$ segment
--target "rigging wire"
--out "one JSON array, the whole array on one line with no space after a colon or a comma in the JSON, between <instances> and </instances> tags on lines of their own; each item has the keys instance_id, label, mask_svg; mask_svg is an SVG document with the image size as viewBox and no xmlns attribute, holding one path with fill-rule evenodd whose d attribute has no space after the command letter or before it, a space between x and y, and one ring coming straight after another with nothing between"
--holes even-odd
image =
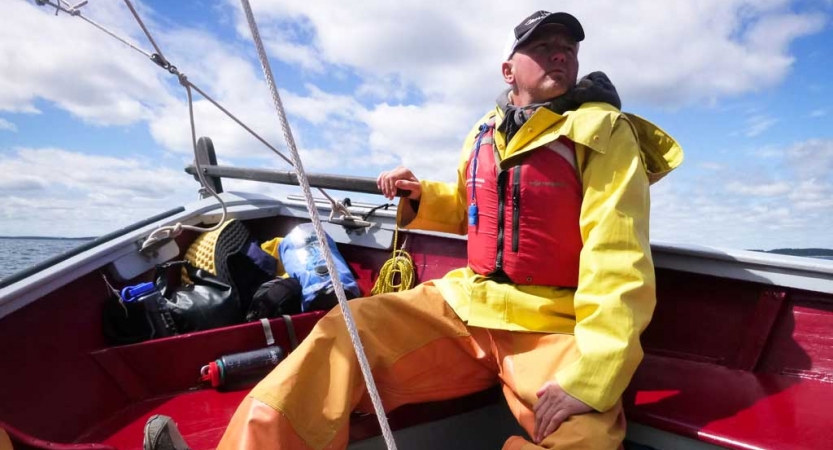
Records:
<instances>
[{"instance_id":1,"label":"rigging wire","mask_svg":"<svg viewBox=\"0 0 833 450\"><path fill-rule=\"evenodd\" d=\"M160 241L178 236L184 230L188 230L200 232L209 232L218 229L223 223L227 216L227 207L221 197L209 186L204 177L204 172L196 155L197 153L195 123L193 115L193 102L190 88L195 90L227 116L289 164L294 167L292 160L285 155L254 131L191 81L164 57L161 49L129 0L123 0L157 53L150 53L112 31L103 25L82 14L80 8L87 4L86 0L72 6L64 0L34 0L37 5L44 6L48 5L55 8L57 14L61 11L71 16L80 18L110 36L146 57L156 64L179 78L179 82L187 91L193 151L195 155L195 165L199 180L204 190L216 198L223 211L219 222L210 228L199 227L178 223L174 225L161 227L153 231L143 243L142 249L147 248ZM322 188L316 189L330 202L332 213L339 213L348 220L360 223L345 206L336 200Z\"/></svg>"},{"instance_id":2,"label":"rigging wire","mask_svg":"<svg viewBox=\"0 0 833 450\"><path fill-rule=\"evenodd\" d=\"M152 59L152 54L140 48L136 45L119 36L102 25L87 17L81 14L80 8L86 5L87 1L83 1L76 5L71 6L63 0L58 0L58 4L53 3L49 0L34 0L40 6L48 5L54 7L57 15L59 11L63 11L69 15L80 18L105 33L145 56Z\"/></svg>"},{"instance_id":3,"label":"rigging wire","mask_svg":"<svg viewBox=\"0 0 833 450\"><path fill-rule=\"evenodd\" d=\"M124 2L127 6L150 42L156 51L156 52L162 60L167 61L164 57L160 48L156 43L151 34L147 28L144 24L139 15L129 0L124 0Z\"/></svg>"}]
</instances>

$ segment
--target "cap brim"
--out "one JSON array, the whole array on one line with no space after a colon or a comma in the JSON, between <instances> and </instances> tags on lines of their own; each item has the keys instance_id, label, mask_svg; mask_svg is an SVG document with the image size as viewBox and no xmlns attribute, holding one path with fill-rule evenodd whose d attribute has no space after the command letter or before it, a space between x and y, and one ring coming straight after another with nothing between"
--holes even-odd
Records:
<instances>
[{"instance_id":1,"label":"cap brim","mask_svg":"<svg viewBox=\"0 0 833 450\"><path fill-rule=\"evenodd\" d=\"M578 42L584 40L585 36L583 28L578 20L570 14L562 12L558 12L549 15L540 21L532 28L515 42L514 49L516 49L536 33L543 25L555 24L562 25L573 38Z\"/></svg>"}]
</instances>

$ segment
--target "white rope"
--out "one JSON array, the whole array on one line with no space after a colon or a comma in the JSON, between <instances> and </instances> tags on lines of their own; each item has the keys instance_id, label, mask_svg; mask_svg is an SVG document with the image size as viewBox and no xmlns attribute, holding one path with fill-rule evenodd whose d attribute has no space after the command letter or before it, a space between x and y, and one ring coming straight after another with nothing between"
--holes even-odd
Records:
<instances>
[{"instance_id":1,"label":"white rope","mask_svg":"<svg viewBox=\"0 0 833 450\"><path fill-rule=\"evenodd\" d=\"M195 124L193 110L193 103L190 84L184 74L178 74L181 84L185 87L187 94L190 126L192 143L195 154L194 160L199 181L205 190L214 197L215 197L220 204L222 209L222 214L220 220L213 226L208 228L186 225L179 222L174 225L170 226L161 227L151 232L147 239L143 242L142 249L149 247L158 242L169 238L173 238L181 234L182 230L189 230L204 233L214 231L221 228L227 217L227 207L225 203L221 198L205 179L199 158L196 153L197 146L196 139Z\"/></svg>"},{"instance_id":2,"label":"white rope","mask_svg":"<svg viewBox=\"0 0 833 450\"><path fill-rule=\"evenodd\" d=\"M264 74L274 103L278 114L284 137L293 159L299 182L303 190L308 210L335 290L365 381L366 387L371 398L388 450L396 450L396 446L378 391L353 318L346 299L343 286L338 276L324 231L310 189L286 116L274 79L268 59L248 0L240 0L242 4Z\"/></svg>"},{"instance_id":3,"label":"white rope","mask_svg":"<svg viewBox=\"0 0 833 450\"><path fill-rule=\"evenodd\" d=\"M191 138L194 155L194 161L198 178L203 188L218 201L222 209L221 219L214 225L208 228L186 225L179 222L171 226L160 227L152 232L143 243L141 249L147 248L160 241L176 237L181 234L182 230L188 230L203 233L207 233L220 229L226 220L228 213L226 204L206 180L203 172L198 154L191 88L192 85L185 74L178 72L175 66L170 65L153 39L133 7L129 0L124 0L152 44L157 51L161 62L151 57L156 63L165 68L170 72L177 75L181 85L185 88L187 95Z\"/></svg>"}]
</instances>

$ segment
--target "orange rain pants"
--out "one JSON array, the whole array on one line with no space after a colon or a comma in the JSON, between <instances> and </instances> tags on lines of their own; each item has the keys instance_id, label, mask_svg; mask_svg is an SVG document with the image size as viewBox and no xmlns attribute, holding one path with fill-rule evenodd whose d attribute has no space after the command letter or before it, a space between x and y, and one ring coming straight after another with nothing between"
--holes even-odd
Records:
<instances>
[{"instance_id":1,"label":"orange rain pants","mask_svg":"<svg viewBox=\"0 0 833 450\"><path fill-rule=\"evenodd\" d=\"M6 431L1 428L0 429L0 450L11 450L13 449L11 441Z\"/></svg>"},{"instance_id":2,"label":"orange rain pants","mask_svg":"<svg viewBox=\"0 0 833 450\"><path fill-rule=\"evenodd\" d=\"M386 412L405 404L451 399L480 391L501 382L510 409L526 432L532 435L534 428L533 406L537 400L536 391L562 367L578 358L573 335L518 332L467 327L447 304L435 286L429 282L408 291L353 300L349 303ZM236 411L218 447L222 450L233 449L344 449L348 445L349 413L354 410L372 413L373 409L340 309L336 307L320 321L302 344L257 385ZM572 416L537 446L516 435L505 442L505 450L561 449L619 449L625 433L625 421L620 400L610 411Z\"/></svg>"}]
</instances>

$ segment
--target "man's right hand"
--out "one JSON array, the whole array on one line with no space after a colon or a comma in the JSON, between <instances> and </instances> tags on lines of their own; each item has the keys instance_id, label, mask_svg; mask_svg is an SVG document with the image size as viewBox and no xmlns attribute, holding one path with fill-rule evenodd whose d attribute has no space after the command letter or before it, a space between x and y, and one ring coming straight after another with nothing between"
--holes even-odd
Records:
<instances>
[{"instance_id":1,"label":"man's right hand","mask_svg":"<svg viewBox=\"0 0 833 450\"><path fill-rule=\"evenodd\" d=\"M377 177L377 185L383 196L390 200L395 197L398 189L409 191L408 199L415 200L419 200L421 196L421 186L418 180L410 170L402 166L399 166L391 170L383 172Z\"/></svg>"}]
</instances>

